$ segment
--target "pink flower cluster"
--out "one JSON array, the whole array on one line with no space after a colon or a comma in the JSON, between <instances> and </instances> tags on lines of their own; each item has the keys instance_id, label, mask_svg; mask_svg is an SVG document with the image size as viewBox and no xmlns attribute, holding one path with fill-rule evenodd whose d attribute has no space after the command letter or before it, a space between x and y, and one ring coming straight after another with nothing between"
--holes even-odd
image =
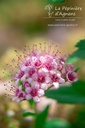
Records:
<instances>
[{"instance_id":1,"label":"pink flower cluster","mask_svg":"<svg viewBox=\"0 0 85 128\"><path fill-rule=\"evenodd\" d=\"M59 55L46 53L38 52L34 51L36 52L33 52L27 56L19 66L18 72L16 74L14 80L15 78L15 86L16 84L14 91L15 95L14 93L13 101L19 102L23 100L28 100L33 99L35 103L36 102L39 102L41 97L44 95L45 91L49 89L54 86L54 88L58 88L60 84L63 84L68 81L69 82L73 82L77 81L77 74L74 70L74 66L71 64L67 65L66 62L66 58L64 57L61 58Z\"/></svg>"}]
</instances>

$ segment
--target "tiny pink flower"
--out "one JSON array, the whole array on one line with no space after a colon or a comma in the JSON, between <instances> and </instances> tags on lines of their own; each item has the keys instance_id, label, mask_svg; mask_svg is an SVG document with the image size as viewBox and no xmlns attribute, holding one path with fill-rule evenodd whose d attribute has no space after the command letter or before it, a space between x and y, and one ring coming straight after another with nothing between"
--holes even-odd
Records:
<instances>
[{"instance_id":1,"label":"tiny pink flower","mask_svg":"<svg viewBox=\"0 0 85 128\"><path fill-rule=\"evenodd\" d=\"M24 71L19 70L19 71L16 75L15 77L20 79L21 78L23 77L24 73Z\"/></svg>"},{"instance_id":2,"label":"tiny pink flower","mask_svg":"<svg viewBox=\"0 0 85 128\"><path fill-rule=\"evenodd\" d=\"M38 59L37 59L34 64L35 67L40 68L42 66L42 62Z\"/></svg>"},{"instance_id":3,"label":"tiny pink flower","mask_svg":"<svg viewBox=\"0 0 85 128\"><path fill-rule=\"evenodd\" d=\"M65 64L65 59L67 58L61 57L60 56L59 60L61 64Z\"/></svg>"},{"instance_id":4,"label":"tiny pink flower","mask_svg":"<svg viewBox=\"0 0 85 128\"><path fill-rule=\"evenodd\" d=\"M75 72L68 72L66 75L67 80L70 82L74 82L78 80L77 75L77 73Z\"/></svg>"},{"instance_id":5,"label":"tiny pink flower","mask_svg":"<svg viewBox=\"0 0 85 128\"><path fill-rule=\"evenodd\" d=\"M52 56L48 55L46 55L45 58L44 67L48 69L46 70L52 70L54 67L53 63L54 59Z\"/></svg>"},{"instance_id":6,"label":"tiny pink flower","mask_svg":"<svg viewBox=\"0 0 85 128\"><path fill-rule=\"evenodd\" d=\"M56 73L54 73L50 75L52 82L59 82L60 78L60 75Z\"/></svg>"},{"instance_id":7,"label":"tiny pink flower","mask_svg":"<svg viewBox=\"0 0 85 128\"><path fill-rule=\"evenodd\" d=\"M25 81L24 84L24 88L30 87L30 83L27 81Z\"/></svg>"},{"instance_id":8,"label":"tiny pink flower","mask_svg":"<svg viewBox=\"0 0 85 128\"><path fill-rule=\"evenodd\" d=\"M39 102L40 101L40 97L44 95L44 90L40 89L39 90L39 85L37 84L35 85L34 85L31 87L26 88L26 98L27 100L32 99L36 102Z\"/></svg>"},{"instance_id":9,"label":"tiny pink flower","mask_svg":"<svg viewBox=\"0 0 85 128\"><path fill-rule=\"evenodd\" d=\"M47 62L45 63L44 64L45 68L49 69L47 70L52 70L53 68L53 64L51 62Z\"/></svg>"},{"instance_id":10,"label":"tiny pink flower","mask_svg":"<svg viewBox=\"0 0 85 128\"><path fill-rule=\"evenodd\" d=\"M22 90L22 86L19 86L19 88L16 88L15 92L15 96L13 97L12 101L16 100L16 102L19 102L25 99L25 94Z\"/></svg>"},{"instance_id":11,"label":"tiny pink flower","mask_svg":"<svg viewBox=\"0 0 85 128\"><path fill-rule=\"evenodd\" d=\"M32 76L35 72L36 71L34 67L33 68L32 66L28 68L28 76L31 77L32 77Z\"/></svg>"},{"instance_id":12,"label":"tiny pink flower","mask_svg":"<svg viewBox=\"0 0 85 128\"><path fill-rule=\"evenodd\" d=\"M65 72L69 72L73 71L74 67L71 63L70 65L67 66L65 70L67 71Z\"/></svg>"},{"instance_id":13,"label":"tiny pink flower","mask_svg":"<svg viewBox=\"0 0 85 128\"><path fill-rule=\"evenodd\" d=\"M23 92L21 92L18 97L16 101L18 103L22 101L23 100L25 100L25 93Z\"/></svg>"},{"instance_id":14,"label":"tiny pink flower","mask_svg":"<svg viewBox=\"0 0 85 128\"><path fill-rule=\"evenodd\" d=\"M62 70L63 66L62 64L58 64L57 67L57 68L59 71Z\"/></svg>"},{"instance_id":15,"label":"tiny pink flower","mask_svg":"<svg viewBox=\"0 0 85 128\"><path fill-rule=\"evenodd\" d=\"M45 77L46 77L44 73L45 72L40 72L42 73L38 73L38 75L37 82L40 83L44 83L46 79Z\"/></svg>"},{"instance_id":16,"label":"tiny pink flower","mask_svg":"<svg viewBox=\"0 0 85 128\"><path fill-rule=\"evenodd\" d=\"M26 66L30 66L31 65L31 61L28 57L24 64Z\"/></svg>"}]
</instances>

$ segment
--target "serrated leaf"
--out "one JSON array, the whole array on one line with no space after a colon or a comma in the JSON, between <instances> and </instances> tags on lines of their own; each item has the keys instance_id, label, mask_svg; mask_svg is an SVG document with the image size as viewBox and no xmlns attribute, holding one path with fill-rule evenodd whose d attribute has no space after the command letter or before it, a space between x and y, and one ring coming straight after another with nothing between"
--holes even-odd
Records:
<instances>
[{"instance_id":1,"label":"serrated leaf","mask_svg":"<svg viewBox=\"0 0 85 128\"><path fill-rule=\"evenodd\" d=\"M35 128L43 128L44 124L46 120L47 114L48 116L49 104L42 112L37 115L35 123Z\"/></svg>"},{"instance_id":2,"label":"serrated leaf","mask_svg":"<svg viewBox=\"0 0 85 128\"><path fill-rule=\"evenodd\" d=\"M24 114L23 112L23 117L32 116L36 116L38 114L30 112L25 112Z\"/></svg>"},{"instance_id":3,"label":"serrated leaf","mask_svg":"<svg viewBox=\"0 0 85 128\"><path fill-rule=\"evenodd\" d=\"M51 98L56 100L60 103L64 103L77 104L85 104L85 82L81 81L77 81L77 82L72 83L72 85L68 86L62 86L58 88L60 89L54 90L50 90L46 92L45 96L48 96L46 97Z\"/></svg>"},{"instance_id":4,"label":"serrated leaf","mask_svg":"<svg viewBox=\"0 0 85 128\"><path fill-rule=\"evenodd\" d=\"M81 40L74 46L78 48L78 49L69 56L67 60L67 63L71 63L70 62L72 63L78 60L79 59L85 59L85 39Z\"/></svg>"}]
</instances>

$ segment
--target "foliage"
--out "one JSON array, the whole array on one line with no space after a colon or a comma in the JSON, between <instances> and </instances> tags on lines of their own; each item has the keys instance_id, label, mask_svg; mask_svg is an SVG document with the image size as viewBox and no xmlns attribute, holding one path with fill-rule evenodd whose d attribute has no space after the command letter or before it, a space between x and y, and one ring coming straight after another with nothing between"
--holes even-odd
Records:
<instances>
[{"instance_id":1,"label":"foliage","mask_svg":"<svg viewBox=\"0 0 85 128\"><path fill-rule=\"evenodd\" d=\"M77 104L75 103L80 104L85 104L85 82L83 81L78 81L74 83L73 83L69 86L61 86L59 89L55 90L50 90L46 92L46 96L49 98L52 98L56 100L61 103L66 103ZM78 48L75 52L73 52L67 60L67 62L71 63L74 62L80 58L81 59L85 59L85 39L81 40L74 46ZM77 68L76 70L77 72L79 68Z\"/></svg>"},{"instance_id":2,"label":"foliage","mask_svg":"<svg viewBox=\"0 0 85 128\"><path fill-rule=\"evenodd\" d=\"M38 114L36 113L31 112L27 112L23 113L23 117L31 116L35 116L35 128L39 128L37 127L42 128L43 128L45 122L48 114L49 106L49 104L42 112ZM34 125L34 124L33 123L33 125Z\"/></svg>"},{"instance_id":3,"label":"foliage","mask_svg":"<svg viewBox=\"0 0 85 128\"><path fill-rule=\"evenodd\" d=\"M43 128L45 122L48 114L49 106L49 104L42 112L37 115L35 123L35 128Z\"/></svg>"},{"instance_id":4,"label":"foliage","mask_svg":"<svg viewBox=\"0 0 85 128\"><path fill-rule=\"evenodd\" d=\"M76 115L76 119L72 122L72 127L75 128L85 128L85 106L80 107L77 111Z\"/></svg>"},{"instance_id":5,"label":"foliage","mask_svg":"<svg viewBox=\"0 0 85 128\"><path fill-rule=\"evenodd\" d=\"M32 116L36 116L36 113L29 112L25 112L24 114L23 112L23 117Z\"/></svg>"},{"instance_id":6,"label":"foliage","mask_svg":"<svg viewBox=\"0 0 85 128\"><path fill-rule=\"evenodd\" d=\"M51 120L50 120L45 123L45 127L43 128L71 128L70 122L69 124L66 120L60 118L56 118Z\"/></svg>"},{"instance_id":7,"label":"foliage","mask_svg":"<svg viewBox=\"0 0 85 128\"><path fill-rule=\"evenodd\" d=\"M56 100L60 103L69 103L74 104L78 103L76 104L82 103L80 104L85 104L85 82L81 81L77 81L79 82L72 83L72 85L68 86L61 86L59 89L55 90L50 90L46 92L46 96L49 98L55 99Z\"/></svg>"},{"instance_id":8,"label":"foliage","mask_svg":"<svg viewBox=\"0 0 85 128\"><path fill-rule=\"evenodd\" d=\"M76 51L71 54L67 60L68 63L76 62L78 59L85 59L85 39L80 40L75 46L77 49Z\"/></svg>"}]
</instances>

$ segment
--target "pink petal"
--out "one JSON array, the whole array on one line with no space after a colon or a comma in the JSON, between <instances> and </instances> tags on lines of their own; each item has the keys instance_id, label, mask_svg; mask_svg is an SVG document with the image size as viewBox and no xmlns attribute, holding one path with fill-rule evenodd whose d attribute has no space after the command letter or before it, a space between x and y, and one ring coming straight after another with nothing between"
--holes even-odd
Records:
<instances>
[{"instance_id":1,"label":"pink petal","mask_svg":"<svg viewBox=\"0 0 85 128\"><path fill-rule=\"evenodd\" d=\"M44 95L44 90L40 89L39 88L38 95L40 97Z\"/></svg>"},{"instance_id":2,"label":"pink petal","mask_svg":"<svg viewBox=\"0 0 85 128\"><path fill-rule=\"evenodd\" d=\"M35 81L37 81L38 76L37 73L35 73L32 75L32 79Z\"/></svg>"},{"instance_id":3,"label":"pink petal","mask_svg":"<svg viewBox=\"0 0 85 128\"><path fill-rule=\"evenodd\" d=\"M33 79L32 78L28 78L28 82L31 83Z\"/></svg>"},{"instance_id":4,"label":"pink petal","mask_svg":"<svg viewBox=\"0 0 85 128\"><path fill-rule=\"evenodd\" d=\"M53 84L55 88L59 88L59 83L57 82L53 82Z\"/></svg>"},{"instance_id":5,"label":"pink petal","mask_svg":"<svg viewBox=\"0 0 85 128\"><path fill-rule=\"evenodd\" d=\"M39 101L40 103L40 98L37 96L33 98L34 101L38 103Z\"/></svg>"},{"instance_id":6,"label":"pink petal","mask_svg":"<svg viewBox=\"0 0 85 128\"><path fill-rule=\"evenodd\" d=\"M43 83L42 82L41 87L43 90L47 90L47 84Z\"/></svg>"},{"instance_id":7,"label":"pink petal","mask_svg":"<svg viewBox=\"0 0 85 128\"><path fill-rule=\"evenodd\" d=\"M33 98L32 97L30 94L27 94L25 98L27 99L25 100L29 100Z\"/></svg>"},{"instance_id":8,"label":"pink petal","mask_svg":"<svg viewBox=\"0 0 85 128\"><path fill-rule=\"evenodd\" d=\"M30 93L32 89L30 88L32 87L27 87L26 89L26 93Z\"/></svg>"},{"instance_id":9,"label":"pink petal","mask_svg":"<svg viewBox=\"0 0 85 128\"><path fill-rule=\"evenodd\" d=\"M14 96L12 99L12 101L15 101L17 98L17 96Z\"/></svg>"},{"instance_id":10,"label":"pink petal","mask_svg":"<svg viewBox=\"0 0 85 128\"><path fill-rule=\"evenodd\" d=\"M59 83L63 84L64 82L65 84L65 80L62 78L60 78Z\"/></svg>"},{"instance_id":11,"label":"pink petal","mask_svg":"<svg viewBox=\"0 0 85 128\"><path fill-rule=\"evenodd\" d=\"M38 72L40 72L38 73L43 72L48 73L48 70L46 68L42 68L41 69L40 68Z\"/></svg>"},{"instance_id":12,"label":"pink petal","mask_svg":"<svg viewBox=\"0 0 85 128\"><path fill-rule=\"evenodd\" d=\"M16 101L18 104L21 100L22 99L17 99Z\"/></svg>"},{"instance_id":13,"label":"pink petal","mask_svg":"<svg viewBox=\"0 0 85 128\"><path fill-rule=\"evenodd\" d=\"M40 84L39 86L38 82L34 82L33 86L32 84L32 90L34 88L35 89L39 89Z\"/></svg>"},{"instance_id":14,"label":"pink petal","mask_svg":"<svg viewBox=\"0 0 85 128\"><path fill-rule=\"evenodd\" d=\"M46 76L45 80L46 78L46 83L50 83L51 82L51 78L49 76Z\"/></svg>"},{"instance_id":15,"label":"pink petal","mask_svg":"<svg viewBox=\"0 0 85 128\"><path fill-rule=\"evenodd\" d=\"M26 66L22 66L21 69L22 71L26 71L27 67Z\"/></svg>"},{"instance_id":16,"label":"pink petal","mask_svg":"<svg viewBox=\"0 0 85 128\"><path fill-rule=\"evenodd\" d=\"M26 79L26 75L25 75L21 78L22 79L20 80L24 82Z\"/></svg>"}]
</instances>

